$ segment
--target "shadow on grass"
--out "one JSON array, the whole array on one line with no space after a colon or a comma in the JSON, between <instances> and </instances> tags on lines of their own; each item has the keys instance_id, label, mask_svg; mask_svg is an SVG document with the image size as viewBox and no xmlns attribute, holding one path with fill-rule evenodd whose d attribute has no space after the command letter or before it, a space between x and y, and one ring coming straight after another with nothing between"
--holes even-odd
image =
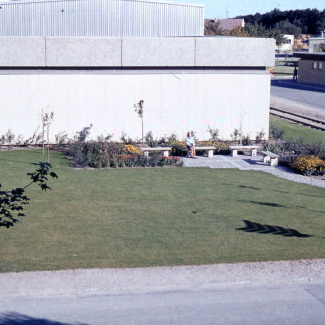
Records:
<instances>
[{"instance_id":1,"label":"shadow on grass","mask_svg":"<svg viewBox=\"0 0 325 325\"><path fill-rule=\"evenodd\" d=\"M241 188L248 189L261 190L258 188L249 186L240 185L237 187Z\"/></svg>"},{"instance_id":2,"label":"shadow on grass","mask_svg":"<svg viewBox=\"0 0 325 325\"><path fill-rule=\"evenodd\" d=\"M236 230L238 230L248 232L252 232L262 234L267 234L280 235L286 237L297 237L301 238L312 237L312 235L304 234L301 233L294 229L280 227L280 226L263 225L255 222L252 222L248 220L243 220L246 225L246 227L240 228L236 228Z\"/></svg>"},{"instance_id":3,"label":"shadow on grass","mask_svg":"<svg viewBox=\"0 0 325 325\"><path fill-rule=\"evenodd\" d=\"M13 313L6 313L0 314L0 325L70 325L67 323L63 323L55 321L48 320L46 319L36 318L21 314L12 312ZM74 323L77 324L82 324L80 323Z\"/></svg>"},{"instance_id":4,"label":"shadow on grass","mask_svg":"<svg viewBox=\"0 0 325 325\"><path fill-rule=\"evenodd\" d=\"M286 206L279 204L275 203L263 202L251 201L247 201L254 204L263 205L261 206L277 207L282 207L282 208ZM247 202L246 200L245 202Z\"/></svg>"}]
</instances>

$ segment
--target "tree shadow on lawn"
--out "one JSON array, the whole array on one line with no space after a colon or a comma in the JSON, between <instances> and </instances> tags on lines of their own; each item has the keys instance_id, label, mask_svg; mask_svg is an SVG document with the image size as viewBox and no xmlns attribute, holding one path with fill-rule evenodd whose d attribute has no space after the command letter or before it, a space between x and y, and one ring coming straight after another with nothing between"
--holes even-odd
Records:
<instances>
[{"instance_id":1,"label":"tree shadow on lawn","mask_svg":"<svg viewBox=\"0 0 325 325\"><path fill-rule=\"evenodd\" d=\"M68 325L72 323L64 323L50 320L38 318L36 318L18 313L12 312L8 313L6 313L0 314L0 325ZM74 323L77 324L82 324L80 323Z\"/></svg>"},{"instance_id":2,"label":"tree shadow on lawn","mask_svg":"<svg viewBox=\"0 0 325 325\"><path fill-rule=\"evenodd\" d=\"M261 205L264 206L275 207L284 208L289 209L287 208L293 209L291 208L307 209L309 211L319 213L325 214L325 212L324 211L314 210L308 208L303 206L297 206L289 207L279 204L275 203L263 202L252 201L248 201L240 200L243 202L249 202L255 204Z\"/></svg>"},{"instance_id":3,"label":"tree shadow on lawn","mask_svg":"<svg viewBox=\"0 0 325 325\"><path fill-rule=\"evenodd\" d=\"M0 161L10 162L21 163L30 165L32 163L30 162L22 161L18 161L10 159L5 159L1 158Z\"/></svg>"},{"instance_id":4,"label":"tree shadow on lawn","mask_svg":"<svg viewBox=\"0 0 325 325\"><path fill-rule=\"evenodd\" d=\"M255 187L240 185L237 187L247 189L260 190L259 188Z\"/></svg>"},{"instance_id":5,"label":"tree shadow on lawn","mask_svg":"<svg viewBox=\"0 0 325 325\"><path fill-rule=\"evenodd\" d=\"M294 229L286 228L284 228L280 226L264 225L254 222L252 222L248 220L243 220L246 225L246 227L240 228L236 228L236 230L238 230L248 232L253 232L261 234L267 234L280 235L286 237L296 237L303 238L312 237L312 235L304 234L303 234L298 231Z\"/></svg>"}]
</instances>

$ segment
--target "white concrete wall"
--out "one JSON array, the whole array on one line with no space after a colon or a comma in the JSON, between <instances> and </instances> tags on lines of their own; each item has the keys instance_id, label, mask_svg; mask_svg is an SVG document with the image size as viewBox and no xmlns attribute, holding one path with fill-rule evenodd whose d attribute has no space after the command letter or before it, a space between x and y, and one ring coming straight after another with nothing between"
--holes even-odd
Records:
<instances>
[{"instance_id":1,"label":"white concrete wall","mask_svg":"<svg viewBox=\"0 0 325 325\"><path fill-rule=\"evenodd\" d=\"M243 131L253 138L263 129L268 137L270 90L270 75L265 72L233 72L221 71L213 73L172 73L167 70L162 73L139 73L133 72L115 73L86 73L81 71L76 73L43 73L21 73L0 75L0 136L10 129L17 135L21 134L26 138L32 135L36 128L41 124L40 117L41 111L54 112L54 121L51 127L51 137L54 142L54 135L65 130L71 137L84 127L93 124L92 136L113 133L115 139L119 139L123 131L133 138L141 138L141 120L134 111L133 105L140 100L144 100L144 122L145 132L152 131L158 137L175 132L182 139L188 130L195 130L199 139L208 139L208 125L212 128L219 128L222 139L229 139L231 133L242 125Z\"/></svg>"},{"instance_id":2,"label":"white concrete wall","mask_svg":"<svg viewBox=\"0 0 325 325\"><path fill-rule=\"evenodd\" d=\"M274 66L274 55L275 39L236 37L207 37L151 38L78 38L49 37L45 38L0 37L0 67L55 67L59 68L66 67L76 67L80 68L97 67L204 67L259 67Z\"/></svg>"}]
</instances>

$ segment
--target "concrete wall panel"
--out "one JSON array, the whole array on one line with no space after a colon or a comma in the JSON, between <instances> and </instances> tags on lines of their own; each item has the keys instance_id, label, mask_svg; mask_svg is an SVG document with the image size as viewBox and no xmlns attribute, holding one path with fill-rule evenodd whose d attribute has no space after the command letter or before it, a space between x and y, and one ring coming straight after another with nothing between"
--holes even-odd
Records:
<instances>
[{"instance_id":1,"label":"concrete wall panel","mask_svg":"<svg viewBox=\"0 0 325 325\"><path fill-rule=\"evenodd\" d=\"M242 37L206 37L204 38L196 38L195 63L196 66L236 66L240 67L249 66L253 67L260 66L274 66L274 58L275 40L273 39L254 38Z\"/></svg>"},{"instance_id":2,"label":"concrete wall panel","mask_svg":"<svg viewBox=\"0 0 325 325\"><path fill-rule=\"evenodd\" d=\"M77 67L82 66L97 67L109 66L116 67L121 66L121 38L46 38L46 65L49 67Z\"/></svg>"},{"instance_id":3,"label":"concrete wall panel","mask_svg":"<svg viewBox=\"0 0 325 325\"><path fill-rule=\"evenodd\" d=\"M72 137L84 127L93 124L92 137L103 134L113 133L118 141L123 131L133 138L141 138L141 120L134 111L133 105L140 100L144 100L144 123L145 133L151 130L156 138L174 132L182 139L188 130L194 130L200 140L209 139L208 126L219 129L220 135L223 139L229 139L235 128L242 128L244 133L253 138L263 129L268 137L270 78L268 74L247 74L243 75L226 73L204 74L184 74L176 78L171 74L126 74L122 75L104 74L79 74L44 74L22 75L0 75L0 113L1 117L0 136L10 129L17 135L21 134L28 139L41 124L40 116L43 111L54 112L54 120L50 130L52 142L55 135L64 131Z\"/></svg>"},{"instance_id":4,"label":"concrete wall panel","mask_svg":"<svg viewBox=\"0 0 325 325\"><path fill-rule=\"evenodd\" d=\"M122 38L122 66L128 67L139 66L139 67L148 66L154 67L161 66L194 66L194 52L195 38L187 38Z\"/></svg>"},{"instance_id":5,"label":"concrete wall panel","mask_svg":"<svg viewBox=\"0 0 325 325\"><path fill-rule=\"evenodd\" d=\"M29 67L34 66L45 66L45 38L33 38L11 37L0 37L0 66L16 67L23 66Z\"/></svg>"},{"instance_id":6,"label":"concrete wall panel","mask_svg":"<svg viewBox=\"0 0 325 325\"><path fill-rule=\"evenodd\" d=\"M152 38L43 38L28 38L0 37L0 67L7 66L27 67L31 66L40 67L122 67L178 67L257 67L274 66L274 53L275 39L222 37Z\"/></svg>"}]
</instances>

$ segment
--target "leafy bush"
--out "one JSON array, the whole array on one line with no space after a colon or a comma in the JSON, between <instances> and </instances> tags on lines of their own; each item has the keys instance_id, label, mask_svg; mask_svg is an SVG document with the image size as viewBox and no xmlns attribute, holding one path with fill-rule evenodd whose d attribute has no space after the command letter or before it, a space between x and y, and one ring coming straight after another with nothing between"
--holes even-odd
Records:
<instances>
[{"instance_id":1,"label":"leafy bush","mask_svg":"<svg viewBox=\"0 0 325 325\"><path fill-rule=\"evenodd\" d=\"M265 151L269 151L273 153L277 154L281 152L284 152L284 150L283 146L279 145L280 144L267 142L265 144L264 142L263 149Z\"/></svg>"},{"instance_id":2,"label":"leafy bush","mask_svg":"<svg viewBox=\"0 0 325 325\"><path fill-rule=\"evenodd\" d=\"M84 128L82 131L78 132L74 139L71 143L69 153L75 160L78 164L84 167L103 168L139 167L150 167L172 165L181 165L181 163L177 157L161 157L158 153L154 154L149 157L145 157L140 149L130 144L123 145L123 144L113 142L109 142L110 137L100 137L96 140L86 141L90 128Z\"/></svg>"},{"instance_id":3,"label":"leafy bush","mask_svg":"<svg viewBox=\"0 0 325 325\"><path fill-rule=\"evenodd\" d=\"M319 157L312 155L313 156L308 156L297 158L294 162L290 164L290 167L294 169L300 173L307 176L314 175L323 175L325 172L325 161L321 160Z\"/></svg>"},{"instance_id":4,"label":"leafy bush","mask_svg":"<svg viewBox=\"0 0 325 325\"><path fill-rule=\"evenodd\" d=\"M170 144L171 148L171 152L173 156L183 156L187 155L187 150L186 146L185 141L181 141L177 140L176 141L172 141Z\"/></svg>"}]
</instances>

